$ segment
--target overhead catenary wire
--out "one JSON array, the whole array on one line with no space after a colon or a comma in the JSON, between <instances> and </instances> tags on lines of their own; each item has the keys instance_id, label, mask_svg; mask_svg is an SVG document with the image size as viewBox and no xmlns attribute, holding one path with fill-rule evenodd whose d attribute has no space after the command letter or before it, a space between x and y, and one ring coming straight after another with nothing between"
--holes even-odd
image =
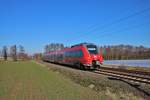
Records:
<instances>
[{"instance_id":1,"label":"overhead catenary wire","mask_svg":"<svg viewBox=\"0 0 150 100\"><path fill-rule=\"evenodd\" d=\"M111 34L115 32L115 33L119 32L123 32L135 29L142 27L143 27L148 24L150 24L150 20L149 22L141 24L135 25L131 27L128 27L120 29L115 31L110 31L112 32L107 31L107 30L103 32L104 34L98 36L94 38L94 40L99 39L102 37L106 37L105 36L110 37L115 34ZM73 40L72 41L80 40L79 39L81 38L77 38ZM105 33L106 31L108 33Z\"/></svg>"},{"instance_id":2,"label":"overhead catenary wire","mask_svg":"<svg viewBox=\"0 0 150 100\"><path fill-rule=\"evenodd\" d=\"M126 20L127 20L133 17L144 13L145 12L150 10L150 8L145 8L147 9L144 9L135 13L132 14L128 16L123 17L110 23L106 24L101 27L99 27L87 32L84 32L87 34L82 34L77 37L67 40L66 39L67 43L69 41L73 41L71 40L75 41L73 40L78 39L80 38L80 39L89 35L94 32L96 32L96 31L101 29L102 30L114 25ZM94 25L89 28L93 28L97 25Z\"/></svg>"},{"instance_id":3,"label":"overhead catenary wire","mask_svg":"<svg viewBox=\"0 0 150 100\"><path fill-rule=\"evenodd\" d=\"M144 13L145 12L150 10L150 8L145 8L147 9L144 9L140 11L134 13L128 16L123 17L114 21L110 23L106 24L99 28L99 27L93 30L92 31L95 31L97 29L106 28L118 23L123 21L128 20L128 19L133 17ZM97 25L93 25L91 28L96 26ZM90 32L91 32L91 31L90 31Z\"/></svg>"},{"instance_id":4,"label":"overhead catenary wire","mask_svg":"<svg viewBox=\"0 0 150 100\"><path fill-rule=\"evenodd\" d=\"M107 34L107 36L111 37L112 35L114 35L114 34L112 34L112 33L117 33L117 32L125 32L130 30L134 30L134 29L141 28L141 27L144 27L145 25L150 24L150 22L148 22L143 24L139 24L131 27L127 27L116 31L109 32L102 35L100 36L95 37L94 39L99 39L100 37L103 37L106 36L106 34ZM111 33L111 34L110 34ZM123 36L124 36L124 35Z\"/></svg>"}]
</instances>

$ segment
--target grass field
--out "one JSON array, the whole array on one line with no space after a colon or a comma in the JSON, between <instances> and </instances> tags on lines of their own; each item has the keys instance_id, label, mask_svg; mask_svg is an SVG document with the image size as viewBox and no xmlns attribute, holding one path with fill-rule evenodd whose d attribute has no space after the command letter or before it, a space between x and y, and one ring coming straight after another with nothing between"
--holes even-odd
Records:
<instances>
[{"instance_id":1,"label":"grass field","mask_svg":"<svg viewBox=\"0 0 150 100\"><path fill-rule=\"evenodd\" d=\"M49 71L45 68L33 62L25 61L27 62L0 62L0 100L81 100L93 100L98 99L96 100L110 98L105 95L103 95L94 91L89 88L86 88L74 83L71 80L67 79L63 76L62 75L55 72Z\"/></svg>"}]
</instances>

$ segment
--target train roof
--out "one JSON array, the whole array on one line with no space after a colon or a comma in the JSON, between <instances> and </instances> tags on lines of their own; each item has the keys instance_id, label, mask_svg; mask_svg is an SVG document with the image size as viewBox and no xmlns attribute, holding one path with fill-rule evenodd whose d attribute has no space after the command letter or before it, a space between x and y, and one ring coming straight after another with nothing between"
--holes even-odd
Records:
<instances>
[{"instance_id":1,"label":"train roof","mask_svg":"<svg viewBox=\"0 0 150 100\"><path fill-rule=\"evenodd\" d=\"M76 46L87 45L96 45L93 43L88 43L84 42L86 43L81 43L71 46L71 48Z\"/></svg>"},{"instance_id":2,"label":"train roof","mask_svg":"<svg viewBox=\"0 0 150 100\"><path fill-rule=\"evenodd\" d=\"M78 49L82 47L80 46L87 45L96 45L93 43L88 43L84 42L86 43L81 43L74 45L70 47L67 47L61 50L59 50L48 52L49 53L61 52L65 51L69 51L73 49ZM47 54L47 53L46 52L46 54Z\"/></svg>"}]
</instances>

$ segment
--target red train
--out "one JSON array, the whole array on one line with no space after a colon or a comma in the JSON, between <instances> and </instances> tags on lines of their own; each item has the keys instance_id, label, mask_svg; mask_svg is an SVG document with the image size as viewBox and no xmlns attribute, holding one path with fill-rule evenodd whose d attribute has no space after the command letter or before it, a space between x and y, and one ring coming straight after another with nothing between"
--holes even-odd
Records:
<instances>
[{"instance_id":1,"label":"red train","mask_svg":"<svg viewBox=\"0 0 150 100\"><path fill-rule=\"evenodd\" d=\"M66 48L62 50L50 52L43 55L43 59L44 61L48 61L62 64L72 65L77 67L81 69L92 69L99 68L103 61L103 58L97 46L91 43L83 43L75 45L70 48Z\"/></svg>"}]
</instances>

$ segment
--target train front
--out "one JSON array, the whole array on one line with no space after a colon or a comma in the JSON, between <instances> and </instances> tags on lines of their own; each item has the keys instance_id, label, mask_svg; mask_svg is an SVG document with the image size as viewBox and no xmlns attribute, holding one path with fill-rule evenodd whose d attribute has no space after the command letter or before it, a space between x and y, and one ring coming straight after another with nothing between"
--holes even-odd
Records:
<instances>
[{"instance_id":1,"label":"train front","mask_svg":"<svg viewBox=\"0 0 150 100\"><path fill-rule=\"evenodd\" d=\"M86 50L87 51L86 58L85 57L86 61L84 65L93 69L94 68L98 68L102 65L103 59L102 55L100 51L96 45L92 44L87 44L86 46L85 44Z\"/></svg>"}]
</instances>

